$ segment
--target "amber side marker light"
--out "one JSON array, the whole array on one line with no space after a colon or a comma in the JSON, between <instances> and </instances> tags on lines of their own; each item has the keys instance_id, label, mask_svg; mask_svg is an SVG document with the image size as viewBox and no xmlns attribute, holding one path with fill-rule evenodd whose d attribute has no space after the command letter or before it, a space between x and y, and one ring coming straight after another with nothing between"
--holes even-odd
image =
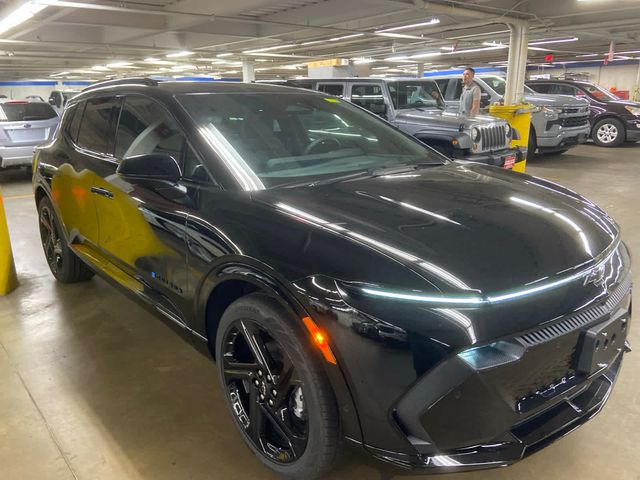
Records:
<instances>
[{"instance_id":1,"label":"amber side marker light","mask_svg":"<svg viewBox=\"0 0 640 480\"><path fill-rule=\"evenodd\" d=\"M315 343L320 350L326 361L333 364L337 364L336 359L331 350L329 346L326 334L322 332L312 319L309 317L302 317L305 326L313 338Z\"/></svg>"}]
</instances>

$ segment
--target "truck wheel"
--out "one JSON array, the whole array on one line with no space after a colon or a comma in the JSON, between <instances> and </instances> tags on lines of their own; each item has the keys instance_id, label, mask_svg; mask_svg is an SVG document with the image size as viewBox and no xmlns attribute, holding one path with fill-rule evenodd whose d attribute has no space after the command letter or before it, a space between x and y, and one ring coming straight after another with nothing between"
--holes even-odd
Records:
<instances>
[{"instance_id":1,"label":"truck wheel","mask_svg":"<svg viewBox=\"0 0 640 480\"><path fill-rule=\"evenodd\" d=\"M622 122L614 118L606 118L596 122L592 130L592 139L596 145L604 147L619 147L624 141L626 136L626 132Z\"/></svg>"},{"instance_id":2,"label":"truck wheel","mask_svg":"<svg viewBox=\"0 0 640 480\"><path fill-rule=\"evenodd\" d=\"M537 143L535 131L532 126L530 129L528 141L528 150L527 155L528 159L531 159L535 157L537 147Z\"/></svg>"}]
</instances>

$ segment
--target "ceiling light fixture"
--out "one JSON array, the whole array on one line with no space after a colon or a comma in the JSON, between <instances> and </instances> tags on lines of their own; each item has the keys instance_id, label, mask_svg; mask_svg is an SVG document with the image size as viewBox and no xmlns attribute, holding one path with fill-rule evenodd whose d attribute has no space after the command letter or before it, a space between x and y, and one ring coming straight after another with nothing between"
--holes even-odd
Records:
<instances>
[{"instance_id":1,"label":"ceiling light fixture","mask_svg":"<svg viewBox=\"0 0 640 480\"><path fill-rule=\"evenodd\" d=\"M31 1L22 5L7 15L7 16L0 20L0 34L4 33L19 25L33 17L33 16L47 7L47 5L40 4L35 1Z\"/></svg>"},{"instance_id":2,"label":"ceiling light fixture","mask_svg":"<svg viewBox=\"0 0 640 480\"><path fill-rule=\"evenodd\" d=\"M106 65L109 68L122 68L131 67L133 64L131 62L127 62L121 61L120 62L116 62L110 63Z\"/></svg>"},{"instance_id":3,"label":"ceiling light fixture","mask_svg":"<svg viewBox=\"0 0 640 480\"><path fill-rule=\"evenodd\" d=\"M216 57L226 57L234 55L233 53L220 53L222 54L217 54Z\"/></svg>"},{"instance_id":4,"label":"ceiling light fixture","mask_svg":"<svg viewBox=\"0 0 640 480\"><path fill-rule=\"evenodd\" d=\"M425 38L421 36L403 34L390 32L378 31L376 31L372 33L376 34L374 35L389 37L394 38L398 38L413 39L422 40Z\"/></svg>"},{"instance_id":5,"label":"ceiling light fixture","mask_svg":"<svg viewBox=\"0 0 640 480\"><path fill-rule=\"evenodd\" d=\"M94 65L96 66L92 66L91 69L97 71L106 71L110 70L109 68L103 65Z\"/></svg>"},{"instance_id":6,"label":"ceiling light fixture","mask_svg":"<svg viewBox=\"0 0 640 480\"><path fill-rule=\"evenodd\" d=\"M168 58L177 58L186 57L194 54L194 52L184 50L179 52L171 53L164 55Z\"/></svg>"},{"instance_id":7,"label":"ceiling light fixture","mask_svg":"<svg viewBox=\"0 0 640 480\"><path fill-rule=\"evenodd\" d=\"M338 37L330 38L329 41L337 41L349 39L359 37L364 35L364 33L355 33L357 34L352 34Z\"/></svg>"},{"instance_id":8,"label":"ceiling light fixture","mask_svg":"<svg viewBox=\"0 0 640 480\"><path fill-rule=\"evenodd\" d=\"M254 49L243 51L243 53L248 54L258 53L271 51L275 50L288 48L292 48L296 46L295 44L282 44L284 45L279 45L275 46L262 48L258 49Z\"/></svg>"},{"instance_id":9,"label":"ceiling light fixture","mask_svg":"<svg viewBox=\"0 0 640 480\"><path fill-rule=\"evenodd\" d=\"M432 18L430 21L413 24L383 29L377 32L389 32L401 30L406 29L418 28L420 27L438 24L441 22L438 18Z\"/></svg>"},{"instance_id":10,"label":"ceiling light fixture","mask_svg":"<svg viewBox=\"0 0 640 480\"><path fill-rule=\"evenodd\" d=\"M559 38L543 39L533 41L528 43L528 46L534 46L547 44L560 43L564 43L578 41L579 39L580 38L574 36L574 37Z\"/></svg>"}]
</instances>

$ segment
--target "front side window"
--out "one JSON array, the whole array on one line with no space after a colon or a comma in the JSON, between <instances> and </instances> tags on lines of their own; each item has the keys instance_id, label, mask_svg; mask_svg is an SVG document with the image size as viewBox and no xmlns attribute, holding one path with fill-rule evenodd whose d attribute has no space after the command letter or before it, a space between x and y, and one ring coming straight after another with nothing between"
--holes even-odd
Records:
<instances>
[{"instance_id":1,"label":"front side window","mask_svg":"<svg viewBox=\"0 0 640 480\"><path fill-rule=\"evenodd\" d=\"M250 169L267 188L292 183L321 180L349 172L364 171L374 168L419 163L442 164L445 160L418 141L390 127L375 117L340 99L309 93L290 93L282 94L248 93L222 94L184 94L177 98L196 123L204 139L214 148L223 148L229 152L229 158L239 157L244 163L232 168Z\"/></svg>"},{"instance_id":2,"label":"front side window","mask_svg":"<svg viewBox=\"0 0 640 480\"><path fill-rule=\"evenodd\" d=\"M87 100L78 135L77 144L83 148L101 154L112 155L113 148L113 131L119 110L120 104L120 100L113 97L104 97L100 98L94 98Z\"/></svg>"},{"instance_id":3,"label":"front side window","mask_svg":"<svg viewBox=\"0 0 640 480\"><path fill-rule=\"evenodd\" d=\"M390 82L388 85L394 107L400 109L406 109L423 107L432 108L441 106L443 104L441 94L439 89L435 82L426 80L417 80L415 81L408 81Z\"/></svg>"},{"instance_id":4,"label":"front side window","mask_svg":"<svg viewBox=\"0 0 640 480\"><path fill-rule=\"evenodd\" d=\"M84 102L81 102L76 105L74 105L66 109L65 114L66 123L66 127L65 131L68 134L72 141L76 141L84 108Z\"/></svg>"},{"instance_id":5,"label":"front side window","mask_svg":"<svg viewBox=\"0 0 640 480\"><path fill-rule=\"evenodd\" d=\"M599 101L607 103L611 101L617 101L620 99L610 92L603 88L597 85L586 84L581 86L587 94L591 97Z\"/></svg>"},{"instance_id":6,"label":"front side window","mask_svg":"<svg viewBox=\"0 0 640 480\"><path fill-rule=\"evenodd\" d=\"M125 100L121 113L116 135L115 154L116 158L120 160L128 157L151 154L167 154L174 158L182 168L183 178L205 180L207 175L196 155L189 145L180 127L170 114L158 103L145 97L129 96Z\"/></svg>"}]
</instances>

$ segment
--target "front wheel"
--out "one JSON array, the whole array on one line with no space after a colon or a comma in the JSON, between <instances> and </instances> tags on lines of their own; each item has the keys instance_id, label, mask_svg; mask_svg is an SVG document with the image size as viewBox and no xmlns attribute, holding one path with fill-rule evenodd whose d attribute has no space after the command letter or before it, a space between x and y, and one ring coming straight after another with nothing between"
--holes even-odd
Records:
<instances>
[{"instance_id":1,"label":"front wheel","mask_svg":"<svg viewBox=\"0 0 640 480\"><path fill-rule=\"evenodd\" d=\"M238 429L247 445L266 466L278 473L289 477L309 479L316 478L330 469L337 455L339 436L339 424L336 403L328 381L317 359L302 335L293 325L290 314L275 301L263 294L251 294L237 300L228 307L221 319L216 339L216 359L221 385L227 405Z\"/></svg>"},{"instance_id":2,"label":"front wheel","mask_svg":"<svg viewBox=\"0 0 640 480\"><path fill-rule=\"evenodd\" d=\"M618 147L625 141L626 133L622 122L614 118L606 118L598 121L594 126L592 132L592 139L596 145L604 147Z\"/></svg>"}]
</instances>

